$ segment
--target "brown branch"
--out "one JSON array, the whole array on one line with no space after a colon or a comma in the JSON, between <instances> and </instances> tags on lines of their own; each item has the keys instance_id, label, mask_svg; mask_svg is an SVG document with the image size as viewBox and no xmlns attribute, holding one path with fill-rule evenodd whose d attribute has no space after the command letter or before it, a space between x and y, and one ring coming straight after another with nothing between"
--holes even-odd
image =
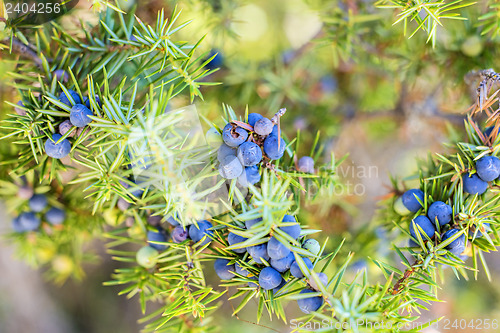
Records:
<instances>
[{"instance_id":1,"label":"brown branch","mask_svg":"<svg viewBox=\"0 0 500 333\"><path fill-rule=\"evenodd\" d=\"M418 264L421 264L421 260L417 260L411 267L406 270L401 278L397 281L392 289L391 295L395 295L401 292L405 285L408 279L417 271L419 267L412 267Z\"/></svg>"},{"instance_id":2,"label":"brown branch","mask_svg":"<svg viewBox=\"0 0 500 333\"><path fill-rule=\"evenodd\" d=\"M20 56L24 58L26 58L33 61L36 65L41 66L42 62L41 58L37 55L37 53L34 48L30 45L25 44L18 39L13 37L12 42L12 46L11 51ZM7 43L9 42L7 41L3 41Z\"/></svg>"}]
</instances>

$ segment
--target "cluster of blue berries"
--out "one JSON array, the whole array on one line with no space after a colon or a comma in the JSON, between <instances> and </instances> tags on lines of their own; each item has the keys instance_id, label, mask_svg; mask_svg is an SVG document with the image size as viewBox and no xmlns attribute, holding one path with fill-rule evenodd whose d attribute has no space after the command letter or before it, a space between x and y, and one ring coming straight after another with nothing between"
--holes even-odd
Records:
<instances>
[{"instance_id":1,"label":"cluster of blue berries","mask_svg":"<svg viewBox=\"0 0 500 333\"><path fill-rule=\"evenodd\" d=\"M143 247L137 252L136 257L138 264L146 268L151 268L155 266L157 262L156 259L161 251L167 250L168 244L156 244L159 243L166 243L170 241L174 243L181 243L187 240L191 240L196 243L200 241L206 236L205 240L200 245L204 245L210 242L213 231L208 229L213 227L212 223L206 220L199 221L196 226L195 224L183 227L176 218L172 216L167 219L167 221L171 226L170 233L159 225L161 217L158 222L158 217L154 216L150 216L148 220L150 224L154 225L155 229L147 231L147 237L148 245Z\"/></svg>"},{"instance_id":2,"label":"cluster of blue berries","mask_svg":"<svg viewBox=\"0 0 500 333\"><path fill-rule=\"evenodd\" d=\"M475 162L476 173L472 174L468 173L463 175L462 179L463 183L463 188L466 193L482 195L488 188L488 182L494 181L500 177L500 159L495 156L483 156Z\"/></svg>"},{"instance_id":3,"label":"cluster of blue berries","mask_svg":"<svg viewBox=\"0 0 500 333\"><path fill-rule=\"evenodd\" d=\"M242 186L247 187L255 184L260 181L261 175L260 176L259 164L266 158L269 160L275 160L279 159L283 156L286 146L286 142L282 139L277 126L273 121L257 113L250 113L246 123L238 122L230 122L222 129L222 136L215 128L211 128L207 133L206 137L209 144L218 149L217 156L219 163L219 172L221 176L227 179L238 179L238 183Z\"/></svg>"},{"instance_id":4,"label":"cluster of blue berries","mask_svg":"<svg viewBox=\"0 0 500 333\"><path fill-rule=\"evenodd\" d=\"M428 208L427 215L420 215L411 220L409 229L410 233L413 238L417 239L416 231L420 233L425 242L424 234L432 239L437 229L436 227L438 223L441 230L446 229L446 225L452 226L453 222L453 210L451 206L441 201L434 201ZM423 207L424 197L424 192L419 189L410 189L395 201L394 210L401 215L406 215L418 212ZM468 257L463 253L466 249L466 239L464 234L463 234L446 246L447 250L464 260ZM444 241L460 231L455 228L451 228L442 234L441 241ZM413 239L409 239L409 245L413 247L419 246ZM490 224L483 222L483 228L488 229ZM478 230L476 237L481 237L482 233ZM423 230L421 232L419 228Z\"/></svg>"},{"instance_id":5,"label":"cluster of blue berries","mask_svg":"<svg viewBox=\"0 0 500 333\"><path fill-rule=\"evenodd\" d=\"M22 213L12 221L13 231L20 233L31 231L35 231L39 229L42 223L42 215L44 220L52 225L61 225L65 220L66 216L65 211L55 207L50 207L48 210L48 202L47 197L43 194L33 194L28 203L30 211ZM21 188L20 191L27 192L25 188Z\"/></svg>"},{"instance_id":6,"label":"cluster of blue berries","mask_svg":"<svg viewBox=\"0 0 500 333\"><path fill-rule=\"evenodd\" d=\"M172 237L172 241L175 243L181 243L189 239L196 243L199 242L206 236L205 240L200 244L203 245L207 244L212 241L213 231L209 229L213 227L212 223L206 220L198 221L197 224L187 225L189 226L183 227L174 217L170 217L166 220L174 227L171 233Z\"/></svg>"},{"instance_id":7,"label":"cluster of blue berries","mask_svg":"<svg viewBox=\"0 0 500 333\"><path fill-rule=\"evenodd\" d=\"M59 97L59 101L67 106L71 107L70 114L70 119L62 122L59 126L59 133L53 134L51 138L47 139L45 143L45 150L48 156L57 159L63 158L69 154L71 150L71 144L67 138L60 140L64 135L74 127L78 128L70 133L68 137L80 136L84 129L92 120L88 117L93 115L91 108L90 98L86 97L82 100L79 94L76 91L68 89L68 93L62 92ZM95 103L101 107L102 103L97 95L96 98Z\"/></svg>"},{"instance_id":8,"label":"cluster of blue berries","mask_svg":"<svg viewBox=\"0 0 500 333\"><path fill-rule=\"evenodd\" d=\"M236 254L240 255L237 261L219 258L215 260L214 267L216 272L219 277L224 280L229 280L237 276L245 278L249 278L256 282L248 282L248 287L259 287L265 290L271 290L274 294L280 291L286 283L286 279L296 278L301 279L305 277L304 273L300 268L295 258L295 254L284 244L279 241L274 237L271 237L268 242L252 246L232 249ZM306 313L318 310L323 303L323 298L318 296L314 296L299 299L298 304L301 310ZM297 240L300 237L301 229L300 225L292 215L285 215L283 221L291 224L279 228L292 238ZM310 252L314 255L318 255L321 249L319 243L313 239L308 239L303 242L302 247ZM227 240L230 246L234 246L247 240L246 238L229 232ZM244 266L251 261L265 266L258 272L252 272ZM309 284L312 289L305 289L300 293L311 293L319 289L313 279L308 276L308 280ZM245 224L247 230L260 223L262 219L257 219L246 221ZM326 286L328 282L326 274L322 273L312 273L317 275L321 282ZM306 257L301 257L310 272L313 268L313 264L310 259Z\"/></svg>"}]
</instances>

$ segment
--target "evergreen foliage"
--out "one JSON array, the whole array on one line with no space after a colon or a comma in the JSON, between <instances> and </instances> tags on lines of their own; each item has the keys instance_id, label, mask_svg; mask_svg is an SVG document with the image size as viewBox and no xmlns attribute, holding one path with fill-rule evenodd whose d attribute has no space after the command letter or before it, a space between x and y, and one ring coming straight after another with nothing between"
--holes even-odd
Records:
<instances>
[{"instance_id":1,"label":"evergreen foliage","mask_svg":"<svg viewBox=\"0 0 500 333\"><path fill-rule=\"evenodd\" d=\"M303 205L331 206L340 199L335 190L343 187L337 170L343 159L327 153L319 132L291 132L285 125L286 107L294 111L309 103L318 105L307 118L333 108L342 108L352 96L341 92L362 79L381 80L381 86L398 77L402 85L432 67L441 73L454 68L443 80L447 85L461 80L472 67L458 56L461 32L478 30L483 54L476 62L484 69L495 63L498 41L497 5L491 2L489 12L478 16L479 5L461 1L380 1L376 6L360 1L349 7L341 2L309 1L312 8L324 8L321 15L324 25L316 39L320 45L331 45L334 54L333 73L353 61L359 62L358 72L346 72L339 84L340 93L329 93L330 85L314 56L306 57L308 44L293 53L292 58L266 62L259 66L223 60L204 46L205 37L184 42L183 32L189 24L175 7L160 11L149 24L131 10L122 10L119 2L92 1L99 19L95 26L83 21L69 29L56 21L30 29L15 20L4 20L3 47L11 53L1 60L11 64L10 83L18 91L22 104L8 102L11 111L1 123L0 193L13 217L32 210L29 201L33 194L43 194L49 202L39 210L40 226L28 231L16 229L8 236L19 248L18 255L35 267L45 267L47 277L57 283L84 276L82 264L97 260L89 245L93 238L105 238L109 254L122 265L104 285L122 287L120 294L140 301L145 331L209 331L218 327L210 315L228 300L237 318L253 299L258 305L254 320L258 324L264 315L288 322L284 305L293 299L306 314L297 320L304 323L326 320L332 325L365 323L352 331L369 332L374 323L387 322L393 327L417 320L421 311L441 298L438 293L446 268L461 279L483 272L491 278L484 256L499 246L500 172L490 180L482 179L478 161L487 156L498 157L500 146L496 87L500 75L491 70L479 71L477 98L464 120L466 137L455 132L445 151L419 162L419 188L424 195L413 210L397 202L407 189L404 181L394 178L390 195L381 201L381 207L372 224L391 232L393 245L382 244L396 253L404 268L386 258L370 258L383 274L385 281L370 281L365 270L353 276L347 273L358 247L374 248L374 227L352 235L316 244L313 240L320 232L302 223L299 213ZM209 144L199 145L199 136L190 142L195 126L220 142L239 129L248 134L260 154L257 163L237 154L247 168L258 164L260 180L241 184L236 177L218 178L217 150ZM220 24L238 3L230 1L199 1L200 11L208 10L212 19L204 23L215 34L236 38L230 27ZM206 97L229 104L218 105L216 120L201 115L202 124L184 123L194 109L171 104L203 101ZM360 86L360 112L378 112L367 106L378 88L367 89L364 81ZM429 214L429 207L437 200L452 207L451 221L442 222L440 212ZM431 234L412 221L419 215L434 216ZM469 176L477 177L487 189L475 195L466 184ZM228 277L215 286L206 283L215 261L218 276ZM64 223L56 223L48 211L54 207L65 211ZM393 107L398 112L398 101L392 95L376 108ZM441 26L449 28L450 43L439 39ZM274 158L265 143L272 137L278 151ZM260 112L268 119L251 123L249 115ZM320 96L315 98L306 93L320 82ZM294 220L299 215L300 234L293 236ZM266 284L259 280L262 271L272 275ZM268 249L264 256L254 255L265 243ZM279 248L285 255L264 257ZM450 22L475 17L477 22ZM456 251L462 238L465 251ZM467 91L465 83L456 89ZM471 265L463 261L472 256ZM403 32L395 28L404 24Z\"/></svg>"}]
</instances>

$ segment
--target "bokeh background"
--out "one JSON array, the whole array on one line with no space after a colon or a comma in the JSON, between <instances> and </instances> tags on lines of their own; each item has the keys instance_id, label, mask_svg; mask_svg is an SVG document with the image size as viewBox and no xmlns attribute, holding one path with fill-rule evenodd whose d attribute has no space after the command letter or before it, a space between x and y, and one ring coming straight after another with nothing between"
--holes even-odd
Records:
<instances>
[{"instance_id":1,"label":"bokeh background","mask_svg":"<svg viewBox=\"0 0 500 333\"><path fill-rule=\"evenodd\" d=\"M426 34L417 34L409 41L403 34L401 25L392 26L395 15L391 10L376 8L371 1L282 0L272 1L257 0L241 1L208 0L178 2L184 20L194 20L181 37L192 41L206 35L202 49L218 52L222 69L209 78L224 84L204 89L205 102L197 101L197 108L210 119L216 119L223 103L229 104L241 115L248 104L250 112L258 112L272 116L281 106L289 109L282 121L282 129L290 136L300 129L306 148L320 130L325 148L325 160L332 151L337 158L350 154L339 170L340 177L350 186L341 189L335 199L304 207L300 214L301 222L325 231L318 236L320 241L330 236L328 249L333 250L343 238L347 239L347 250L356 252L355 262L348 274L351 279L359 269L367 269L372 282L385 281L368 257L397 261L387 244L392 235L377 228L377 202L390 191L390 176L409 177L418 171L416 160L426 158L429 152L444 152L443 142L452 136L463 136L464 113L474 100L475 77L465 75L470 71L498 66L499 39L491 34L480 35L483 27L477 18L488 10L485 2L461 12L469 21L448 23L438 31L438 42L434 49L425 42ZM141 316L138 302L117 295L118 289L102 285L118 265L106 253L103 239L93 241L85 246L100 256L99 262L84 265L85 277L80 282L70 279L61 285L46 281L44 271L34 269L16 258L16 245L2 239L0 247L0 333L37 333L138 332L142 326L136 322ZM500 319L500 260L497 252L487 255L493 282L489 282L483 273L475 280L466 281L455 278L451 270L446 271L440 294L445 302L432 304L428 312L422 311L422 322L445 316L448 320ZM254 332L267 329L253 324L255 316L250 306L238 319L227 315L232 310L226 301L215 315L222 331ZM4 101L16 102L19 96L7 83L13 78L6 73L15 69L11 62L1 61L9 55L0 53L0 112L3 117L13 110ZM165 8L168 13L173 10L174 2L165 0L135 1L119 1L124 8L137 7L137 15L147 22L152 22L158 10ZM74 11L60 20L70 31L77 19L96 22L97 16L90 8L92 2L82 0ZM3 205L1 210L0 235L11 232L9 209ZM291 329L282 322L265 320L262 324L286 332ZM440 327L425 332L474 332L478 330ZM188 104L187 98L180 97L172 101L173 107ZM295 305L286 308L290 319L299 315ZM207 274L209 281L217 282L216 274ZM369 237L361 233L366 229L373 230ZM416 184L409 178L407 185Z\"/></svg>"}]
</instances>

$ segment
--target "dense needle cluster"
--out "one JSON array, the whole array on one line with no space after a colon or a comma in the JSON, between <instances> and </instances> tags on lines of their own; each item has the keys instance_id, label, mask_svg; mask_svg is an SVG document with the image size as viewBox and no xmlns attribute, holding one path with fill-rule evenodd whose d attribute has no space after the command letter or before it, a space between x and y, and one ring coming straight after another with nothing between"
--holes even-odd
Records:
<instances>
[{"instance_id":1,"label":"dense needle cluster","mask_svg":"<svg viewBox=\"0 0 500 333\"><path fill-rule=\"evenodd\" d=\"M235 277L249 278L248 286L262 289L277 294L285 285L288 281L294 278L300 279L307 277L311 289L320 290L307 271L303 272L295 258L300 255L295 253L289 248L289 244L284 244L271 234L267 242L247 247L237 247L239 243L243 243L248 239L231 232L226 236L230 246L236 246L233 250L238 256L235 260L231 260L220 258L215 261L214 266L217 275L224 280L229 280ZM293 239L297 240L301 238L301 228L294 216L284 215L282 221L288 224L279 228ZM308 313L318 310L323 303L323 298L318 296L298 299L299 308L304 312ZM313 239L301 239L302 247L310 252L312 257L318 255L321 249L319 243ZM258 228L262 222L262 218L245 221L246 229ZM311 273L316 275L325 287L329 283L325 273ZM313 263L309 257L301 257L308 270L313 271ZM314 292L310 289L306 289L301 293ZM259 267L260 271L254 271L255 266ZM252 264L251 268L247 268L248 264Z\"/></svg>"},{"instance_id":2,"label":"dense needle cluster","mask_svg":"<svg viewBox=\"0 0 500 333\"><path fill-rule=\"evenodd\" d=\"M239 256L236 260L216 259L214 263L214 267L217 274L221 279L229 280L235 277L241 277L256 281L247 283L249 287L261 288L265 290L271 290L275 295L283 288L288 280L295 278L300 279L306 278L311 289L305 289L300 293L309 293L320 290L314 279L310 276L308 271L303 272L295 258L299 254L294 254L286 245L278 241L275 237L271 237L268 242L253 246L236 248L232 251ZM199 221L195 224L183 227L177 219L171 216L166 220L169 224L169 228L164 228L158 223L151 229L147 231L147 245L139 249L136 255L138 264L148 269L156 266L159 254L169 246L169 242L180 243L187 241L199 242L203 240L200 244L204 245L211 242L213 237L212 223L206 220ZM282 221L289 224L279 228L296 241L301 238L301 226L292 215L285 215ZM306 313L318 310L323 303L323 298L318 295L299 299L298 303L301 310ZM318 255L321 249L320 245L315 239L302 239L302 248L310 252L312 257ZM314 267L310 258L300 256L309 271L316 275L323 285L327 287L328 281L326 274L312 272ZM245 242L245 238L230 232L227 237L229 245L236 245ZM245 222L246 229L251 229L254 225L258 228L263 219L259 218ZM251 262L263 268L258 273L244 267Z\"/></svg>"},{"instance_id":3,"label":"dense needle cluster","mask_svg":"<svg viewBox=\"0 0 500 333\"><path fill-rule=\"evenodd\" d=\"M410 221L409 232L412 237L409 241L409 244L412 248L418 246L417 239L418 241L417 232L424 241L428 239L433 239L437 231L441 232L440 240L443 242L461 230L455 227L453 209L450 205L442 201L434 201L428 206L427 213L416 216ZM424 197L424 192L419 189L410 189L395 201L394 209L401 215L405 215L417 213L423 209ZM468 257L465 252L466 248L466 236L462 234L445 247L450 252L464 260ZM489 229L489 223L482 223L483 232ZM482 230L478 230L476 237L482 237ZM470 231L468 236L473 237L474 232Z\"/></svg>"},{"instance_id":4,"label":"dense needle cluster","mask_svg":"<svg viewBox=\"0 0 500 333\"><path fill-rule=\"evenodd\" d=\"M61 119L57 129L59 133L53 133L46 139L44 147L47 155L53 158L58 159L65 157L71 152L72 146L69 139L75 136L79 136L84 132L84 128L92 121L89 117L94 115L92 110L93 106L88 96L83 98L76 91L69 89L66 91L61 92L58 98L58 101L70 108L69 119ZM55 78L62 82L67 81L67 72L60 70L54 72ZM15 110L18 115L26 115L26 108L23 101L19 101ZM94 103L102 108L102 103L97 95Z\"/></svg>"},{"instance_id":5,"label":"dense needle cluster","mask_svg":"<svg viewBox=\"0 0 500 333\"><path fill-rule=\"evenodd\" d=\"M303 257L291 250L290 244L274 237L272 230L268 242L255 245L238 247L238 244L244 243L248 239L232 232L228 233L227 240L237 258L231 260L219 258L214 263L215 271L221 279L229 280L235 277L250 279L247 286L272 291L274 295L292 279L306 279L310 288L301 293L319 291L319 287L310 275L313 265L311 258L318 255L322 248L316 240L301 237L301 228L294 216L284 215L279 229L293 239L299 241L303 248L311 254ZM276 115L272 120L255 113L249 113L246 122L234 121L230 122L220 131L213 126L207 131L205 137L208 144L217 150L218 167L220 175L227 179L236 179L241 186L247 187L258 183L261 178L259 167L268 161L280 159L283 155L287 145L279 132L278 119L284 112ZM195 224L184 226L172 216L166 220L171 225L167 228L162 228L160 224L154 225L154 229L147 232L148 244L139 250L136 257L138 263L148 269L156 266L159 254L166 249L169 243L182 243L186 241L197 243L203 240L201 246L211 242L214 236L212 223L206 220L199 221ZM323 297L314 295L298 299L299 308L306 313L318 310L323 303ZM303 156L297 162L297 171L307 173L314 173L314 159L308 156ZM245 231L262 226L262 218L245 221ZM313 273L325 287L329 282L325 273ZM129 205L121 198L118 203L119 209L126 210ZM299 255L307 270L303 271L296 259ZM251 263L253 268L244 267Z\"/></svg>"},{"instance_id":6,"label":"dense needle cluster","mask_svg":"<svg viewBox=\"0 0 500 333\"><path fill-rule=\"evenodd\" d=\"M257 235L256 228L269 227L268 214L262 213L267 218L245 221L245 227L231 229L229 234L222 225L213 226L212 222L202 220L193 225L181 225L176 217L149 215L150 210L165 208L164 199L169 205L176 198L146 190L119 191L118 207L127 217L127 223L144 214L148 215L146 228L141 224L142 247L136 254L137 263L145 269L117 269L115 285L127 285L123 291L131 296L140 294L142 307L151 298L150 292L167 303L159 313L168 318L149 326L159 328L174 316L181 324L169 322L170 327L208 331L210 327L198 327L199 321L211 307L206 299L213 298L203 279L190 280L178 267L185 263L198 267L200 256L204 261L206 252L219 253L214 264L217 275L222 279L246 283L253 295L260 294L259 311L267 307L280 314L272 303L273 296L299 292L298 286L306 286L298 300L299 308L307 314L322 308L323 298L314 292L329 284L327 276L318 269L316 262L322 248L316 240L308 238L294 216L283 214L274 220L280 224L259 234L260 240L249 246L242 245L248 240L239 233ZM163 10L155 26L120 14L120 24L112 20L111 10L99 18L100 28L90 29L74 36L61 30L57 24L36 36L38 61L43 56L45 70L57 63L71 69L82 78L85 74L107 93L100 98L113 96L108 90L118 86L117 99L130 101L130 108L145 101L141 93L149 91L155 96L163 96L160 90L170 91L168 98L181 95L183 88L189 88L191 100L200 95L198 88L212 83L206 82L195 61L195 44L190 42L176 42L171 34L185 25L175 27L176 16L171 20L164 20ZM217 149L217 169L221 176L245 187L259 183L263 168L275 169L269 161L282 159L287 145L280 134L279 117L267 118L252 112L242 121L231 121L221 129L211 128L207 133L207 141ZM46 154L55 159L67 157L78 141L73 138L82 134L102 105L97 95L93 101L83 96L81 90L68 84L71 73L58 69L50 75L66 86L78 91L64 89L58 97L46 98L55 104L47 111L49 122L37 127L29 141L44 140ZM308 316L308 321L325 318L367 322L388 318L396 323L414 320L405 314L413 312L413 306L429 303L424 297L428 293L409 292L402 296L391 297L390 280L383 291L359 281L349 284L340 281L344 270L340 269L335 284L341 286L339 303L317 316ZM445 241L463 232L459 227L463 200L454 200L443 194L429 194L429 187L407 191L396 201L395 210L402 215L408 216L412 247L422 239L428 245ZM139 162L125 160L125 167L109 147L116 147L115 143L126 141L128 133L122 136L112 125L93 124L97 144L90 148L83 165L88 166L95 160L98 170L95 175L85 174L81 177L82 185L96 196L85 196L86 203L94 198L103 201L107 200L114 181L130 175L119 172ZM299 58L308 55L307 48L303 48L285 63L284 73L259 64L259 80L243 80L245 85L256 82L254 89L262 100L271 95L268 101L286 101L303 110L307 105L307 96L299 91L313 76L302 76L302 62ZM65 222L65 212L49 206L47 196L34 193L33 189L23 188L19 194L26 202L21 205L20 214L14 221L14 229L19 232L47 229L48 224L56 225ZM459 178L468 199L486 192L489 182L496 182L500 174L500 161L497 157L486 155L484 149L469 169L464 169ZM448 244L446 249L460 257L466 248L467 238L487 235L489 224L482 223ZM332 94L340 85L333 76L324 75L317 85L322 94ZM326 20L324 39L334 36L336 41L345 20ZM220 52L214 48L203 66L211 73L225 61ZM296 171L315 174L314 160L307 155L296 161ZM171 246L186 253L186 263L181 257L170 264L160 259ZM205 246L218 239L223 246L230 244L230 249L220 249L220 244L213 244L205 252L189 258L194 244ZM21 91L40 90L38 85L31 86L33 74L28 81L21 72L16 78ZM24 96L14 109L23 121L25 115L34 113ZM394 276L404 280L423 265L419 263L402 274L395 272ZM415 274L418 288L435 278ZM111 100L106 98L107 111L122 114L122 107L109 107ZM439 18L438 5L434 10L437 16L429 15L428 28ZM353 101L344 100L328 106L330 111ZM368 21L369 26L376 24L382 29L387 20L383 19L376 22ZM164 274L149 279L144 276L145 271ZM229 62L223 71L231 74L236 67ZM120 236L120 244L130 243L136 239ZM287 86L289 75L296 79L298 85ZM131 94L131 83L137 84L139 95ZM126 65L128 60L134 60L131 67L138 68L134 74ZM267 207L272 205L279 206L281 201L267 200ZM108 214L96 205L95 215ZM270 186L275 194L286 187ZM17 170L34 167L33 163L26 163ZM51 163L53 167L51 173L58 174L57 163ZM278 179L292 176L275 172ZM336 65L320 72L335 72ZM239 96L228 89L224 96ZM66 205L67 212L73 211L76 205ZM318 174L318 183L323 186L323 176ZM296 200L296 210L301 209L301 201ZM238 214L242 207L234 206L234 212ZM141 206L131 204L137 197ZM407 284L407 290L415 290L414 285ZM321 110L314 105L308 112ZM270 107L274 102L257 105ZM272 81L266 74L274 73ZM368 43L364 37L362 49ZM133 80L123 80L125 74ZM495 155L496 148L487 154ZM157 104L152 96L150 104ZM365 99L373 104L368 94ZM382 81L381 90L387 90ZM41 168L44 172L48 169L42 164ZM429 32L429 36L434 42L434 36ZM380 60L376 51L376 63ZM407 63L409 57L401 57ZM110 197L116 198L116 190ZM333 17L329 12L324 17ZM290 156L295 156L289 147ZM384 271L391 270L388 264ZM403 2L400 7L409 6ZM254 77L256 71L249 71ZM22 136L29 131L22 130ZM362 54L367 52L350 52Z\"/></svg>"},{"instance_id":7,"label":"dense needle cluster","mask_svg":"<svg viewBox=\"0 0 500 333\"><path fill-rule=\"evenodd\" d=\"M169 245L168 242L170 241L174 243L182 243L187 240L191 240L195 243L199 242L205 237L201 245L209 244L213 240L210 238L213 234L212 230L209 229L213 227L211 222L204 220L199 221L195 224L186 226L182 226L176 218L171 216L165 220L171 225L167 228L163 228L160 224L162 218L155 216L150 216L149 221L153 228L147 231L147 239L148 245L144 246L137 252L136 257L138 264L146 268L151 268L155 266L157 262L157 258L160 252L166 250Z\"/></svg>"}]
</instances>

